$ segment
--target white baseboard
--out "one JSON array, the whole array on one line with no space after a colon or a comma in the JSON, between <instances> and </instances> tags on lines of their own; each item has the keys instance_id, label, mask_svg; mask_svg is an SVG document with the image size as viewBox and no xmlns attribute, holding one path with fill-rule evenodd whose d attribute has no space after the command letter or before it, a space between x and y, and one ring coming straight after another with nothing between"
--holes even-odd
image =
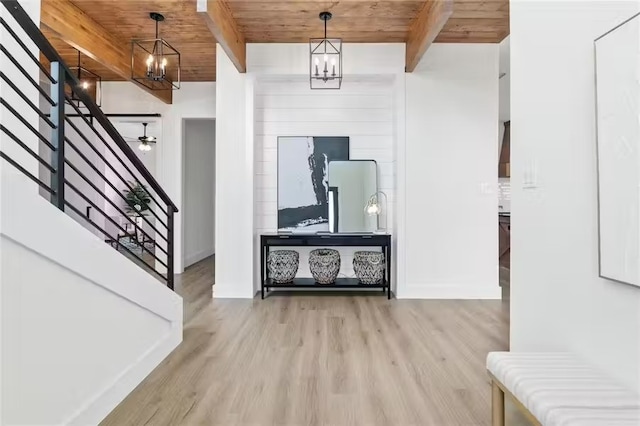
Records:
<instances>
[{"instance_id":1,"label":"white baseboard","mask_svg":"<svg viewBox=\"0 0 640 426\"><path fill-rule=\"evenodd\" d=\"M209 249L202 250L194 254L189 255L185 255L184 268L185 268L211 256L214 254L214 248L207 248Z\"/></svg>"},{"instance_id":2,"label":"white baseboard","mask_svg":"<svg viewBox=\"0 0 640 426\"><path fill-rule=\"evenodd\" d=\"M226 284L216 283L212 288L212 297L218 299L252 299L254 296L252 288L246 288L247 286L239 283L233 284Z\"/></svg>"},{"instance_id":3,"label":"white baseboard","mask_svg":"<svg viewBox=\"0 0 640 426\"><path fill-rule=\"evenodd\" d=\"M478 285L468 284L464 285L448 284L422 284L400 285L397 287L396 298L401 299L501 299L501 289L497 283L494 285Z\"/></svg>"},{"instance_id":4,"label":"white baseboard","mask_svg":"<svg viewBox=\"0 0 640 426\"><path fill-rule=\"evenodd\" d=\"M113 380L102 392L71 416L64 424L82 426L92 424L98 424L144 380L182 341L182 323L174 323L170 333L168 334Z\"/></svg>"}]
</instances>

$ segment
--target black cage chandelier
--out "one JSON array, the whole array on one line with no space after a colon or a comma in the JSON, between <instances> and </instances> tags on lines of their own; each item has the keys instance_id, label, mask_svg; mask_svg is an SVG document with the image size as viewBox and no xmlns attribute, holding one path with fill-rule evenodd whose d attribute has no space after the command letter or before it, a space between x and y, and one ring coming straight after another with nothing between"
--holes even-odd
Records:
<instances>
[{"instance_id":1,"label":"black cage chandelier","mask_svg":"<svg viewBox=\"0 0 640 426\"><path fill-rule=\"evenodd\" d=\"M324 38L310 38L310 89L340 89L342 80L342 39L338 38L327 38L327 23L332 17L331 12L320 12L319 17L324 23Z\"/></svg>"},{"instance_id":2,"label":"black cage chandelier","mask_svg":"<svg viewBox=\"0 0 640 426\"><path fill-rule=\"evenodd\" d=\"M131 67L132 79L148 88L152 90L171 90L180 88L180 53L165 40L159 36L159 23L165 20L164 16L160 13L152 12L149 16L155 23L155 38L146 40L136 39L132 40Z\"/></svg>"},{"instance_id":3,"label":"black cage chandelier","mask_svg":"<svg viewBox=\"0 0 640 426\"><path fill-rule=\"evenodd\" d=\"M73 87L66 85L66 90L65 90L70 101L74 103L78 107L83 107L83 104L77 94L79 91L83 91L91 97L98 106L101 106L101 77L97 74L81 66L81 55L80 51L77 51L77 66L69 67L70 71L75 75L79 82L79 86Z\"/></svg>"}]
</instances>

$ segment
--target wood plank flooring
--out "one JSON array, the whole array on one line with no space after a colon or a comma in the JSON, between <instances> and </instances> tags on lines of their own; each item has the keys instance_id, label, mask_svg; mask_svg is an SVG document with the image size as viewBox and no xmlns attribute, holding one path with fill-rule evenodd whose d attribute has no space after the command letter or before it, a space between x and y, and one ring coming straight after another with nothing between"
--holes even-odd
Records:
<instances>
[{"instance_id":1,"label":"wood plank flooring","mask_svg":"<svg viewBox=\"0 0 640 426\"><path fill-rule=\"evenodd\" d=\"M501 301L388 300L380 292L369 295L275 294L264 300L211 300L211 286L213 282L213 260L207 259L190 268L182 275L177 287L185 302L184 342L104 420L103 425L366 425L475 426L490 425L490 387L485 368L486 352L507 349L508 309Z\"/></svg>"}]
</instances>

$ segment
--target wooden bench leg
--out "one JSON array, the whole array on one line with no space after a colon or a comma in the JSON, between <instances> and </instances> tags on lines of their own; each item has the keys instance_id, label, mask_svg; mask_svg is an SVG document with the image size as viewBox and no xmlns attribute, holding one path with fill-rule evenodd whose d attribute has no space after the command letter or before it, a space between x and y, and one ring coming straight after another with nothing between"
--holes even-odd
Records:
<instances>
[{"instance_id":1,"label":"wooden bench leg","mask_svg":"<svg viewBox=\"0 0 640 426\"><path fill-rule=\"evenodd\" d=\"M492 426L505 426L505 397L504 393L500 387L492 380Z\"/></svg>"}]
</instances>

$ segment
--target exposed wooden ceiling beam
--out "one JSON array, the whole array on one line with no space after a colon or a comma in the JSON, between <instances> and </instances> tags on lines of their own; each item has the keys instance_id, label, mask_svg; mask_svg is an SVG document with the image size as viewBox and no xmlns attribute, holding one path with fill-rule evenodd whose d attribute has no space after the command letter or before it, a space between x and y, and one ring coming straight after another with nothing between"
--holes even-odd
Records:
<instances>
[{"instance_id":1,"label":"exposed wooden ceiling beam","mask_svg":"<svg viewBox=\"0 0 640 426\"><path fill-rule=\"evenodd\" d=\"M106 67L123 78L132 82L167 104L172 104L172 90L151 90L131 80L131 50L129 40L121 40L96 22L69 0L42 0L41 7L41 24L61 39L81 52ZM144 75L144 67L145 59L134 61L143 69L136 70L138 74Z\"/></svg>"},{"instance_id":2,"label":"exposed wooden ceiling beam","mask_svg":"<svg viewBox=\"0 0 640 426\"><path fill-rule=\"evenodd\" d=\"M202 16L211 32L240 73L246 72L246 47L245 36L238 26L226 1L222 0L198 0L197 5L197 12Z\"/></svg>"},{"instance_id":3,"label":"exposed wooden ceiling beam","mask_svg":"<svg viewBox=\"0 0 640 426\"><path fill-rule=\"evenodd\" d=\"M429 0L411 25L406 44L406 72L413 72L424 54L443 28L453 12L453 0Z\"/></svg>"}]
</instances>

